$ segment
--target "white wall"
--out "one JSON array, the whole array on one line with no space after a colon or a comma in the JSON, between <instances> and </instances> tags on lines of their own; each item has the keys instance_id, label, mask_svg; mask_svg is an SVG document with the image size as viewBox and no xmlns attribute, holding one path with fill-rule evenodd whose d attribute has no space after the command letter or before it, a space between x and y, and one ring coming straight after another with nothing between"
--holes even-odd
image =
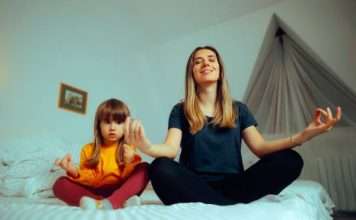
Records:
<instances>
[{"instance_id":1,"label":"white wall","mask_svg":"<svg viewBox=\"0 0 356 220\"><path fill-rule=\"evenodd\" d=\"M223 57L232 93L235 98L241 100L244 94L250 75L253 71L266 32L271 18L274 13L288 25L318 57L355 91L356 79L356 58L355 54L356 36L355 16L351 8L355 8L355 3L350 0L337 1L333 0L317 0L311 1L303 0L299 1L289 0L254 13L194 32L162 44L151 47L143 59L150 70L151 74L148 79L153 88L150 92L153 104L160 107L146 126L153 131L159 130L152 137L158 140L164 136L161 132L165 133L167 123L162 123L162 118L167 119L172 106L183 97L185 67L188 56L195 47L203 45L212 45L216 47ZM160 120L158 124L153 123L154 120ZM161 103L170 103L165 106Z\"/></svg>"},{"instance_id":2,"label":"white wall","mask_svg":"<svg viewBox=\"0 0 356 220\"><path fill-rule=\"evenodd\" d=\"M111 97L117 97L126 101L130 105L138 105L136 95L132 95L137 81L135 53L136 47L143 46L135 42L135 33L125 32L127 14L116 12L110 3L100 8L95 1L89 2L73 1L58 3L46 1L9 1L1 4L0 10L1 42L0 40L1 50L0 95L1 102L0 117L1 124L0 129L1 138L16 137L41 132L50 132L67 138L77 143L83 143L90 141L92 133L92 122L96 107L102 101ZM88 92L89 96L87 114L81 115L61 110L57 108L59 85L62 81Z\"/></svg>"},{"instance_id":3,"label":"white wall","mask_svg":"<svg viewBox=\"0 0 356 220\"><path fill-rule=\"evenodd\" d=\"M20 138L39 132L49 132L65 138L70 142L81 144L90 141L93 117L96 107L102 101L111 97L118 97L127 102L135 117L142 119L147 133L155 143L164 139L170 108L183 97L184 75L186 59L196 46L209 44L215 46L223 56L232 93L236 99L242 99L250 75L253 70L264 36L273 13L277 14L286 24L298 34L311 49L351 87L356 86L356 44L355 39L356 27L355 3L351 0L298 0L284 1L268 8L191 33L187 33L160 44L145 44L138 35L144 33L131 28L132 20L138 22L127 6L111 1L105 5L92 1L82 1L51 2L39 0L30 2L10 1L0 4L0 25L1 29L0 42L0 139ZM88 114L81 115L57 109L58 90L61 81L85 90L89 93Z\"/></svg>"},{"instance_id":4,"label":"white wall","mask_svg":"<svg viewBox=\"0 0 356 220\"><path fill-rule=\"evenodd\" d=\"M331 0L295 1L292 0L279 4L276 10L277 14L288 24L323 61L355 91L356 79L356 25L355 21L356 17L356 5L354 0L340 0L342 1Z\"/></svg>"}]
</instances>

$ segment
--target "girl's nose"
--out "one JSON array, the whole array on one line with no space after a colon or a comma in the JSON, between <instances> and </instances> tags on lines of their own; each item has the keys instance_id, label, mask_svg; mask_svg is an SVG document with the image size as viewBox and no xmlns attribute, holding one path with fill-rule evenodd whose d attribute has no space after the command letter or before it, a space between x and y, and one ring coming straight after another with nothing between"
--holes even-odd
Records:
<instances>
[{"instance_id":1,"label":"girl's nose","mask_svg":"<svg viewBox=\"0 0 356 220\"><path fill-rule=\"evenodd\" d=\"M114 129L114 127L115 123L113 122L111 122L109 127L110 129Z\"/></svg>"}]
</instances>

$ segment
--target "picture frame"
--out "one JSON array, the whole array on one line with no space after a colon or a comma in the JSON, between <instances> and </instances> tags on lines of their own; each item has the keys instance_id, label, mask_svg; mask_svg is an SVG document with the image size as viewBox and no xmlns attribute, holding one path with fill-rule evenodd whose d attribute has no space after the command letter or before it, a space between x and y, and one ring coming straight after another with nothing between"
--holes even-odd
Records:
<instances>
[{"instance_id":1,"label":"picture frame","mask_svg":"<svg viewBox=\"0 0 356 220\"><path fill-rule=\"evenodd\" d=\"M87 92L69 85L61 82L60 87L58 103L58 107L63 109L77 113L84 114L86 113L87 101L87 96L88 98Z\"/></svg>"}]
</instances>

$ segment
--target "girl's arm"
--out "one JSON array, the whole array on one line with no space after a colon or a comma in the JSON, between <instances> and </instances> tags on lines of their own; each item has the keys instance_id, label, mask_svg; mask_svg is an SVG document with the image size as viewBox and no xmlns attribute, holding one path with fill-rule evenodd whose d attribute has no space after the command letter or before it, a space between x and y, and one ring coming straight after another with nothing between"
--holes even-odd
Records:
<instances>
[{"instance_id":1,"label":"girl's arm","mask_svg":"<svg viewBox=\"0 0 356 220\"><path fill-rule=\"evenodd\" d=\"M318 135L326 132L333 128L337 122L341 119L341 108L337 106L336 115L334 118L330 108L328 108L325 110L320 108L316 109L314 117L312 121L304 130L288 137L270 141L266 141L254 125L247 128L243 131L243 138L247 145L251 150L255 154L259 157L261 157L265 155L276 151L293 148L293 147L298 146Z\"/></svg>"},{"instance_id":2,"label":"girl's arm","mask_svg":"<svg viewBox=\"0 0 356 220\"><path fill-rule=\"evenodd\" d=\"M128 117L125 122L125 139L127 143L136 146L144 153L152 157L164 157L175 158L178 153L182 137L182 133L180 129L175 128L171 128L168 130L166 138L163 144L152 144L149 140L145 135L144 129L141 123L136 120L132 120Z\"/></svg>"}]
</instances>

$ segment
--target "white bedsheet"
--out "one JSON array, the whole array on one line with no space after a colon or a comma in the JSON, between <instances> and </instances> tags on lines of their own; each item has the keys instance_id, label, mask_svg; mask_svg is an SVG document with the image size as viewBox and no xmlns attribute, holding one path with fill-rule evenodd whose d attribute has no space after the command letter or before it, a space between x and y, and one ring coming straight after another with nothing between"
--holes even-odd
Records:
<instances>
[{"instance_id":1,"label":"white bedsheet","mask_svg":"<svg viewBox=\"0 0 356 220\"><path fill-rule=\"evenodd\" d=\"M331 220L330 214L333 204L325 191L319 184L309 181L296 181L279 195L268 195L258 200L248 204L239 204L228 206L219 206L200 203L185 203L168 206L160 205L143 205L110 211L102 210L83 210L77 207L69 207L62 202L56 199L32 199L17 197L0 197L0 218L3 220L28 220L32 219L37 220L41 219L60 220L75 220L86 219L109 220L113 219L118 220L149 220L166 219L183 220L192 219L196 220L201 219L207 220L212 219L220 219L267 220Z\"/></svg>"}]
</instances>

